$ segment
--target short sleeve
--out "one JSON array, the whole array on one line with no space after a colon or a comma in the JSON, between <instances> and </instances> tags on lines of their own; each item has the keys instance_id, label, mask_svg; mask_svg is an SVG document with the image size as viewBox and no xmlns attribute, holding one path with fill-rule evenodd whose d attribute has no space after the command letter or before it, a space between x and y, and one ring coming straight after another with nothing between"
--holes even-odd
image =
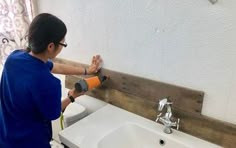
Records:
<instances>
[{"instance_id":1,"label":"short sleeve","mask_svg":"<svg viewBox=\"0 0 236 148\"><path fill-rule=\"evenodd\" d=\"M49 69L51 71L53 67L53 63L52 60L48 60L46 63L46 65Z\"/></svg>"}]
</instances>

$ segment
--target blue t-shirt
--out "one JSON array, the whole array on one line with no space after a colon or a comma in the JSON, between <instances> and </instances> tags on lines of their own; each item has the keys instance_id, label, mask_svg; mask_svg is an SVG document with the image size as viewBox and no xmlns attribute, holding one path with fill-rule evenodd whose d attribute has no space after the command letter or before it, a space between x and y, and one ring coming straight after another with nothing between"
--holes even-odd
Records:
<instances>
[{"instance_id":1,"label":"blue t-shirt","mask_svg":"<svg viewBox=\"0 0 236 148\"><path fill-rule=\"evenodd\" d=\"M49 60L45 63L22 50L16 50L9 56L5 63L2 75L0 86L0 148L44 148L50 148L49 143L52 137L52 133L51 120L57 119L60 115L61 111L61 87L60 80L55 77L51 74L51 70L53 67L53 63Z\"/></svg>"}]
</instances>

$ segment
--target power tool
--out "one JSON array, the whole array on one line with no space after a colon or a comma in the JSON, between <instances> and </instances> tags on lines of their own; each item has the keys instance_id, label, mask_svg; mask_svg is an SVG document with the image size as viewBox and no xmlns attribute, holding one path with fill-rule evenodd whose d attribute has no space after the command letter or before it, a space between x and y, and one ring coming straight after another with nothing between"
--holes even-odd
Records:
<instances>
[{"instance_id":1,"label":"power tool","mask_svg":"<svg viewBox=\"0 0 236 148\"><path fill-rule=\"evenodd\" d=\"M100 85L108 78L107 76L103 76L99 75L101 76L94 76L87 78L82 79L76 82L74 86L77 92L85 92L99 86Z\"/></svg>"}]
</instances>

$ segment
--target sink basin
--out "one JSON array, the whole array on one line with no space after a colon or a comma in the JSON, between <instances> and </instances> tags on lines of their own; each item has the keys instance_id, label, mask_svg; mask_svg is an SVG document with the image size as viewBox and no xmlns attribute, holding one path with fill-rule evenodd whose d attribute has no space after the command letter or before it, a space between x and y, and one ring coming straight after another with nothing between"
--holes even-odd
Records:
<instances>
[{"instance_id":1,"label":"sink basin","mask_svg":"<svg viewBox=\"0 0 236 148\"><path fill-rule=\"evenodd\" d=\"M174 148L172 147L179 148L186 148L188 147L183 144L179 143L173 140L170 140L162 136L161 135L150 130L142 127L140 125L134 124L130 124L130 123L124 125L113 131L107 135L103 138L101 140L98 144L98 148L156 148L160 145L165 147Z\"/></svg>"},{"instance_id":2,"label":"sink basin","mask_svg":"<svg viewBox=\"0 0 236 148\"><path fill-rule=\"evenodd\" d=\"M60 141L67 146L71 148L155 148L159 147L168 148L208 148L220 148L220 146L211 143L206 141L173 129L173 134L167 134L163 132L164 126L155 122L132 113L112 105L108 104L103 107L95 112L77 122L61 131L59 134Z\"/></svg>"}]
</instances>

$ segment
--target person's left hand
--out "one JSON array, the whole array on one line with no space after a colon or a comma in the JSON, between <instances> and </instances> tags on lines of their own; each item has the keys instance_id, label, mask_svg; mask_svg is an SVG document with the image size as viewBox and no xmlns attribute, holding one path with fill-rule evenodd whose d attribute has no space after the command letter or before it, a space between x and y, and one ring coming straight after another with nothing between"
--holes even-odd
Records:
<instances>
[{"instance_id":1,"label":"person's left hand","mask_svg":"<svg viewBox=\"0 0 236 148\"><path fill-rule=\"evenodd\" d=\"M88 74L92 74L97 73L100 69L102 65L102 61L103 62L100 56L101 55L95 55L97 56L93 56L91 65L89 67L87 71Z\"/></svg>"}]
</instances>

